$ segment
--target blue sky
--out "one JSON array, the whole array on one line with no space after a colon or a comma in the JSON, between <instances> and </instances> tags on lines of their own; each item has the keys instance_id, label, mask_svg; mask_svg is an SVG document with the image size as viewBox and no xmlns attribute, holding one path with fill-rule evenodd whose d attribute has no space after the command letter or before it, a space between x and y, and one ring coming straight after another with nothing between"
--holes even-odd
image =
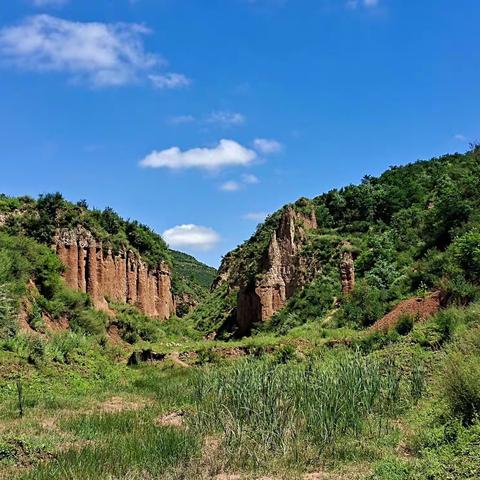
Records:
<instances>
[{"instance_id":1,"label":"blue sky","mask_svg":"<svg viewBox=\"0 0 480 480\"><path fill-rule=\"evenodd\" d=\"M480 39L478 32L480 5L476 0L5 0L0 4L0 191L13 195L33 195L60 190L68 200L86 199L92 207L111 206L123 216L142 221L164 235L175 246L216 267L222 255L250 236L262 215L302 196L313 197L329 189L360 181L365 174L378 174L390 166L468 148L468 142L480 139Z\"/></svg>"}]
</instances>

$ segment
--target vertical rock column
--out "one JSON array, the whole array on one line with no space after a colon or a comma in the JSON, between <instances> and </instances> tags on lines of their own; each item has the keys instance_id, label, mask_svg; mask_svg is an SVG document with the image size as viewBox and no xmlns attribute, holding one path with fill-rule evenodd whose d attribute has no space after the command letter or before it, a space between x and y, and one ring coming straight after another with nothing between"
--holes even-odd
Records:
<instances>
[{"instance_id":1,"label":"vertical rock column","mask_svg":"<svg viewBox=\"0 0 480 480\"><path fill-rule=\"evenodd\" d=\"M80 227L74 230L63 230L57 235L55 247L57 254L66 267L64 275L66 283L69 287L89 294L95 306L101 309L108 309L105 296L110 300L121 303L127 303L137 306L145 315L162 319L167 319L175 312L175 308L171 286L171 273L168 265L162 262L157 268L151 269L134 251L121 251L116 255L109 249L104 253L101 242L97 242L95 238L86 230Z\"/></svg>"},{"instance_id":2,"label":"vertical rock column","mask_svg":"<svg viewBox=\"0 0 480 480\"><path fill-rule=\"evenodd\" d=\"M350 244L348 242L344 242L342 245L341 261L340 265L342 292L345 295L349 295L353 290L355 286L355 273L354 262Z\"/></svg>"},{"instance_id":3,"label":"vertical rock column","mask_svg":"<svg viewBox=\"0 0 480 480\"><path fill-rule=\"evenodd\" d=\"M155 305L157 314L159 318L166 319L175 313L175 306L172 293L171 278L171 273L169 267L165 262L161 262L157 271L157 279L156 285L157 289L155 297Z\"/></svg>"},{"instance_id":4,"label":"vertical rock column","mask_svg":"<svg viewBox=\"0 0 480 480\"><path fill-rule=\"evenodd\" d=\"M87 248L86 276L86 291L92 298L95 305L99 298L98 283L98 278L97 245L95 241L91 241Z\"/></svg>"}]
</instances>

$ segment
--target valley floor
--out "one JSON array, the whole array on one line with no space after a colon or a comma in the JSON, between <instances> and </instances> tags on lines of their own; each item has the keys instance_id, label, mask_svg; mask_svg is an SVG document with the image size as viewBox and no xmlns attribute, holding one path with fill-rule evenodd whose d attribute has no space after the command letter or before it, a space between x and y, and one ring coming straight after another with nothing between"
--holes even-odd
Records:
<instances>
[{"instance_id":1,"label":"valley floor","mask_svg":"<svg viewBox=\"0 0 480 480\"><path fill-rule=\"evenodd\" d=\"M286 337L271 339L261 336L231 345L219 344L213 349L200 342L197 352L127 367L127 355L121 348L64 332L56 341L57 352L30 344L3 345L0 355L0 478L29 480L158 479L270 479L341 480L480 479L480 424L477 419L480 396L480 310L476 304L467 309L449 309L403 333L337 332L335 338L312 322Z\"/></svg>"}]
</instances>

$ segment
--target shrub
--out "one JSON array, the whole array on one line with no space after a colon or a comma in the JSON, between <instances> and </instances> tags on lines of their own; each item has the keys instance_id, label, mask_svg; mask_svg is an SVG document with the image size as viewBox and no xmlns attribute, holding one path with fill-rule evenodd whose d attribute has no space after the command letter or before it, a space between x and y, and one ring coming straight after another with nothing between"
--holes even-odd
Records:
<instances>
[{"instance_id":1,"label":"shrub","mask_svg":"<svg viewBox=\"0 0 480 480\"><path fill-rule=\"evenodd\" d=\"M451 339L455 330L457 329L460 324L464 323L464 311L460 309L452 307L448 309L439 311L434 318L434 322L438 332L440 333L442 342L447 341Z\"/></svg>"},{"instance_id":2,"label":"shrub","mask_svg":"<svg viewBox=\"0 0 480 480\"><path fill-rule=\"evenodd\" d=\"M404 336L411 332L413 328L414 324L414 319L412 315L406 314L401 316L400 317L395 327L396 330L399 334Z\"/></svg>"},{"instance_id":3,"label":"shrub","mask_svg":"<svg viewBox=\"0 0 480 480\"><path fill-rule=\"evenodd\" d=\"M15 318L15 314L14 303L9 292L5 285L0 285L0 338L4 339L13 337L16 333L18 328L16 319Z\"/></svg>"},{"instance_id":4,"label":"shrub","mask_svg":"<svg viewBox=\"0 0 480 480\"><path fill-rule=\"evenodd\" d=\"M480 294L478 286L472 283L467 281L463 275L457 274L450 278L444 278L439 282L439 286L445 298L446 302L450 305L465 306L473 302L479 298Z\"/></svg>"},{"instance_id":5,"label":"shrub","mask_svg":"<svg viewBox=\"0 0 480 480\"><path fill-rule=\"evenodd\" d=\"M457 340L449 352L445 361L443 376L442 389L443 393L451 411L455 415L461 418L464 423L471 424L480 413L480 328L477 328L472 331L468 331L461 337Z\"/></svg>"},{"instance_id":6,"label":"shrub","mask_svg":"<svg viewBox=\"0 0 480 480\"><path fill-rule=\"evenodd\" d=\"M344 305L342 309L343 317L346 322L358 326L367 327L371 325L385 313L385 301L380 290L374 287L369 286L366 282L360 281L350 295L346 297Z\"/></svg>"},{"instance_id":7,"label":"shrub","mask_svg":"<svg viewBox=\"0 0 480 480\"><path fill-rule=\"evenodd\" d=\"M88 335L100 335L105 334L108 317L106 312L90 309L81 311L74 316L70 323L71 328L75 331L87 334Z\"/></svg>"},{"instance_id":8,"label":"shrub","mask_svg":"<svg viewBox=\"0 0 480 480\"><path fill-rule=\"evenodd\" d=\"M52 360L63 363L70 363L75 352L81 350L85 351L87 348L85 337L74 332L69 331L65 332L62 332L53 336L47 347L47 354Z\"/></svg>"}]
</instances>

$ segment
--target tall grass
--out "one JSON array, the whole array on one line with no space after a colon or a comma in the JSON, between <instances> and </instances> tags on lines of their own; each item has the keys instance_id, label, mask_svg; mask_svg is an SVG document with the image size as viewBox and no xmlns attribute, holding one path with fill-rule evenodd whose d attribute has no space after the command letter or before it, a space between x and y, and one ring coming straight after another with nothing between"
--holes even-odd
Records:
<instances>
[{"instance_id":1,"label":"tall grass","mask_svg":"<svg viewBox=\"0 0 480 480\"><path fill-rule=\"evenodd\" d=\"M354 353L336 354L335 357L300 364L292 362L280 364L270 360L245 360L228 367L208 371L195 379L196 412L191 427L204 434L208 432L221 432L224 439L224 450L234 463L243 463L257 466L272 457L282 455L292 461L305 461L307 454L314 456L333 452L338 442L347 436L358 438L363 434L378 435L386 432L389 427L386 420L397 412L420 391L421 370L416 368L414 375L402 375L402 370L391 361L380 361Z\"/></svg>"},{"instance_id":2,"label":"tall grass","mask_svg":"<svg viewBox=\"0 0 480 480\"><path fill-rule=\"evenodd\" d=\"M71 448L59 454L55 460L39 466L32 472L20 477L20 480L75 480L126 479L130 480L139 479L162 478L168 469L181 462L185 462L198 451L197 440L195 436L183 430L171 427L156 427L152 420L139 414L123 413L114 415L101 415L81 418L73 421L67 426L81 437L88 439L96 439L94 443L88 440L83 448Z\"/></svg>"}]
</instances>

